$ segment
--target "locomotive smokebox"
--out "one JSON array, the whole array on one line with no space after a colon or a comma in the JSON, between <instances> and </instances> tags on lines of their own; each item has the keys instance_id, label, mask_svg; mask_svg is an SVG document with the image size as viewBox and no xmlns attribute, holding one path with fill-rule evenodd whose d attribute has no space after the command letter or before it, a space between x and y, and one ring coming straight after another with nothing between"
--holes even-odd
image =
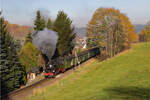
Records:
<instances>
[{"instance_id":1,"label":"locomotive smokebox","mask_svg":"<svg viewBox=\"0 0 150 100\"><path fill-rule=\"evenodd\" d=\"M57 32L50 30L49 30L45 28L43 31L39 31L33 34L32 35L33 39L33 43L36 47L37 49L41 51L44 55L48 57L49 61L51 59L55 52L57 41L58 39Z\"/></svg>"}]
</instances>

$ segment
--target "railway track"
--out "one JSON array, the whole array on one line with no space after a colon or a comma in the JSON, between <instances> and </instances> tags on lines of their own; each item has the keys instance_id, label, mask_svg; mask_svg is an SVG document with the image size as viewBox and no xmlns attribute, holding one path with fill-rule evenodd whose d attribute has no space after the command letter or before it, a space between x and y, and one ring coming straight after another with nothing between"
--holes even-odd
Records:
<instances>
[{"instance_id":1,"label":"railway track","mask_svg":"<svg viewBox=\"0 0 150 100\"><path fill-rule=\"evenodd\" d=\"M70 71L67 72L63 74L60 74L60 77L48 79L43 79L39 81L38 82L26 87L12 92L8 94L6 98L3 100L23 100L27 97L31 96L32 95L34 90L38 88L43 88L50 85L54 83L58 80L64 77L65 76L67 75L64 75L70 72Z\"/></svg>"},{"instance_id":2,"label":"railway track","mask_svg":"<svg viewBox=\"0 0 150 100\"><path fill-rule=\"evenodd\" d=\"M27 86L18 90L12 92L8 94L8 99L11 100L18 100L16 99L21 100L21 99L24 100L21 98L17 99L19 98L17 97L23 97L21 96L24 95L23 98L25 96L29 96L29 94L32 94L33 90L34 89L44 82L49 81L45 79L43 79L39 81L38 82L33 84L29 86ZM16 96L17 98L15 98Z\"/></svg>"},{"instance_id":3,"label":"railway track","mask_svg":"<svg viewBox=\"0 0 150 100\"><path fill-rule=\"evenodd\" d=\"M74 69L71 69L69 70L64 73L59 74L55 77L57 78L43 79L39 81L38 82L26 87L19 89L8 94L3 100L23 100L28 97L31 96L32 96L34 90L38 88L44 88L51 85L52 84L58 81L59 80L60 80L67 76L71 73L74 72ZM83 67L83 65L87 63L87 61L83 63L79 66L82 67ZM91 58L90 60L92 60Z\"/></svg>"}]
</instances>

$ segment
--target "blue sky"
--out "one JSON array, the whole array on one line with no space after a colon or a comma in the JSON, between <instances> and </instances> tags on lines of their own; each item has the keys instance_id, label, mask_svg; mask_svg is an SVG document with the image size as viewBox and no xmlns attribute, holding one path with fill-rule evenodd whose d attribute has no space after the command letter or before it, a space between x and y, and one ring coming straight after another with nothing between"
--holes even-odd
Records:
<instances>
[{"instance_id":1,"label":"blue sky","mask_svg":"<svg viewBox=\"0 0 150 100\"><path fill-rule=\"evenodd\" d=\"M35 17L35 12L40 9L43 13L45 15L49 17L54 20L59 10L62 10L67 13L69 17L73 20L73 24L78 27L85 27L88 22L91 18L95 10L100 7L113 7L120 10L121 12L126 14L130 19L133 24L146 24L149 20L150 22L150 0L0 0L0 8L4 9L3 10L3 15L9 22L24 25L33 25L33 21Z\"/></svg>"}]
</instances>

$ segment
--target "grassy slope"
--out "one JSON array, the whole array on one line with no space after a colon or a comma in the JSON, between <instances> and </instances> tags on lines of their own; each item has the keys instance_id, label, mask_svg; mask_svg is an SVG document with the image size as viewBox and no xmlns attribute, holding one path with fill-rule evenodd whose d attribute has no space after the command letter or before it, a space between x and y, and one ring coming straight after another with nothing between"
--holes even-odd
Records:
<instances>
[{"instance_id":1,"label":"grassy slope","mask_svg":"<svg viewBox=\"0 0 150 100\"><path fill-rule=\"evenodd\" d=\"M134 46L133 49L126 53L108 60L101 63L99 62L95 59L91 61L82 68L80 68L70 75L66 77L67 78L61 80L57 83L49 87L45 91L40 94L35 95L27 99L28 100L150 100L150 43L146 43L144 44L139 44Z\"/></svg>"}]
</instances>

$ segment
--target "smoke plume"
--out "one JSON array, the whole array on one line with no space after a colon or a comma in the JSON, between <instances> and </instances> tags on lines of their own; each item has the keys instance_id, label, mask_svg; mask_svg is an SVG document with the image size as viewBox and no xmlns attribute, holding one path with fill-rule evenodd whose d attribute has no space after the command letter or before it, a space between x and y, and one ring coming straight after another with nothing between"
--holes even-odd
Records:
<instances>
[{"instance_id":1,"label":"smoke plume","mask_svg":"<svg viewBox=\"0 0 150 100\"><path fill-rule=\"evenodd\" d=\"M49 58L49 60L50 60L52 56L53 56L55 51L58 38L57 33L57 32L50 30L49 30L45 28L43 31L40 31L36 33L32 34L33 39L33 43L37 48L39 50Z\"/></svg>"}]
</instances>

